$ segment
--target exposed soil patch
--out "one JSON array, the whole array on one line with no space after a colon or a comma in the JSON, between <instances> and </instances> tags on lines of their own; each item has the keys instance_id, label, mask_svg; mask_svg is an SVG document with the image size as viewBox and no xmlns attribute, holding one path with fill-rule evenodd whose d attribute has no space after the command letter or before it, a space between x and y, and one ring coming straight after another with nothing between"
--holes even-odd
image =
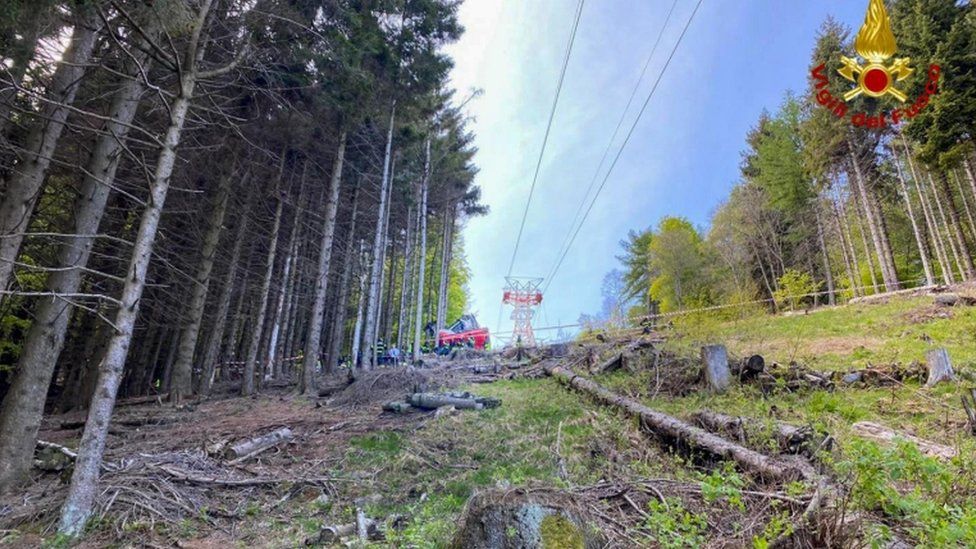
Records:
<instances>
[{"instance_id":1,"label":"exposed soil patch","mask_svg":"<svg viewBox=\"0 0 976 549\"><path fill-rule=\"evenodd\" d=\"M903 317L909 324L923 324L937 320L954 318L952 310L944 306L935 304L918 308L903 315Z\"/></svg>"}]
</instances>

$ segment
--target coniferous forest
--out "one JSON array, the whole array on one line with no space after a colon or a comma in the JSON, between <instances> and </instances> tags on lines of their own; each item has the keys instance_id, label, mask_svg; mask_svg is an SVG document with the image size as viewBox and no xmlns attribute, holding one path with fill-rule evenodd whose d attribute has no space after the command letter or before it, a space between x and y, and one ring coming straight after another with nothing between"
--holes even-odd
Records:
<instances>
[{"instance_id":1,"label":"coniferous forest","mask_svg":"<svg viewBox=\"0 0 976 549\"><path fill-rule=\"evenodd\" d=\"M899 0L889 3L888 10L900 57L909 57L914 72L898 85L909 99L898 107L906 110L925 92L931 64L941 67L938 91L917 115L880 128L852 125L852 112L875 116L892 111L892 102L862 96L846 103L847 117L841 118L816 100L820 90L813 71L822 64L832 97L841 98L852 84L838 75L842 55L855 58L854 41L857 31L832 20L824 21L810 55L809 89L787 92L777 110L763 113L745 139L740 178L703 230L680 217L667 217L645 230L633 231L622 243L622 287L613 299L632 304L632 314L644 315L649 302L654 313L765 301L771 308L843 302L851 298L912 287L959 282L974 279L976 187L976 12L971 4L944 0Z\"/></svg>"},{"instance_id":2,"label":"coniferous forest","mask_svg":"<svg viewBox=\"0 0 976 549\"><path fill-rule=\"evenodd\" d=\"M646 210L614 203L609 215L632 215L616 268L595 260L600 231L584 225L605 184L624 184L617 162L659 163L667 154L627 155L668 129L641 119L660 84L674 85L695 37L706 36L742 3L677 0L636 7L625 2L461 0L0 0L0 547L442 547L483 549L645 547L769 548L976 547L976 346L976 5L962 0L867 0L863 28L827 17L810 45L776 37L792 55L809 53L805 88L773 91L780 103L741 121L742 153L714 151L709 138L666 145L707 169L738 171L703 227L678 214L695 200L694 190L668 204L669 217L648 220ZM594 128L624 109L560 248L555 247L579 175L589 173ZM548 313L586 308L587 290L606 269L601 312L549 327ZM697 107L670 103L668 115L693 129L719 119ZM623 38L650 52L640 72L624 66ZM579 277L550 293L549 285L566 258ZM621 78L639 74L628 101L612 106ZM478 310L501 299L498 330ZM545 279L531 272L550 251L557 259ZM609 82L597 100L574 104L596 82ZM741 40L768 47L766 34L742 28ZM623 22L649 31L635 40ZM507 286L487 296L487 279Z\"/></svg>"},{"instance_id":3,"label":"coniferous forest","mask_svg":"<svg viewBox=\"0 0 976 549\"><path fill-rule=\"evenodd\" d=\"M316 376L356 357L362 369L374 366L376 341L392 341L411 351L428 320L456 318L464 308L467 270L457 230L467 217L486 213L474 180L472 138L459 107L465 100L445 88L451 61L440 50L461 34L454 1L238 1L204 0L38 2L6 1L0 9L0 49L5 63L0 90L2 145L0 258L0 491L26 480L44 411L90 410L60 529L76 533L90 513L109 420L116 399L163 393L174 404L210 393L215 383L235 381L244 396L289 378L306 394L316 394Z\"/></svg>"}]
</instances>

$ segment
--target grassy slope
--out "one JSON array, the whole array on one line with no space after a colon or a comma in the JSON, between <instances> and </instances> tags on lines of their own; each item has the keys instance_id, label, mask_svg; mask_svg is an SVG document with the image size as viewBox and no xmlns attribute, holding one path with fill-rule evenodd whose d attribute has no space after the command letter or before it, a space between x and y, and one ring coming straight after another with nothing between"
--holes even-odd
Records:
<instances>
[{"instance_id":1,"label":"grassy slope","mask_svg":"<svg viewBox=\"0 0 976 549\"><path fill-rule=\"evenodd\" d=\"M687 351L703 342L713 341L725 343L733 354L761 354L772 360L785 363L795 360L816 369L839 370L874 364L923 360L925 351L934 346L946 347L956 366L975 367L976 361L976 308L935 308L930 297L891 298L885 303L859 304L819 309L806 314L772 316L756 312L748 312L733 320L718 320L713 316L695 316L676 320L676 328L680 336L670 344ZM947 313L952 318L939 318Z\"/></svg>"},{"instance_id":2,"label":"grassy slope","mask_svg":"<svg viewBox=\"0 0 976 549\"><path fill-rule=\"evenodd\" d=\"M926 388L914 383L884 388L846 387L833 392L813 391L764 395L753 386L736 386L723 396L697 392L682 398L652 396L653 373L647 371L636 374L617 373L601 381L620 391L638 395L651 407L680 416L705 408L749 417L785 420L826 430L838 441L837 451L825 458L837 477L851 487L850 506L872 513L875 518L864 536L884 538L894 531L921 546L973 546L976 542L976 463L973 459L976 439L969 433L959 397L973 384L966 382ZM679 353L695 353L702 343L726 343L734 357L760 353L769 361L796 362L821 370L847 370L870 365L923 361L925 352L934 347L946 347L957 371L968 379L976 364L976 307L948 309L936 309L930 297L892 298L884 303L853 305L824 309L804 315L775 316L756 313L732 320L697 317L677 321L668 348ZM920 456L911 446L881 447L853 436L850 425L863 419L958 448L961 455L948 464Z\"/></svg>"},{"instance_id":3,"label":"grassy slope","mask_svg":"<svg viewBox=\"0 0 976 549\"><path fill-rule=\"evenodd\" d=\"M411 517L408 528L393 541L399 545L443 546L449 539L465 500L474 490L494 486L579 486L609 477L668 477L703 483L726 482L736 474L726 469L711 476L656 447L653 441L638 433L633 422L584 400L548 379L504 382L474 387L473 391L504 399L503 408L436 419L411 435L387 440L380 435L357 441L349 451L347 463L384 464L376 479L388 487L384 492L415 497L393 497L371 510L376 516L404 513ZM852 488L847 505L871 513L862 537L883 540L894 533L919 545L935 547L976 542L976 467L970 458L976 445L965 429L965 417L958 404L963 385L944 385L928 390L914 385L892 388L863 388L763 395L753 387L737 387L720 397L697 392L685 397L651 396L655 373L647 369L636 374L617 372L598 381L640 399L652 407L682 417L703 408L759 418L775 418L825 429L838 440L838 449L825 459L834 474ZM894 298L887 303L856 305L821 310L805 315L779 316L755 314L733 321L702 317L678 321L668 346L675 351L694 354L700 343L722 341L737 355L757 353L779 362L797 361L821 370L842 370L874 364L923 360L925 351L933 346L946 346L958 370L967 370L976 365L976 309L952 309L952 319L932 315L931 298ZM963 457L946 464L921 456L909 446L884 448L858 440L849 430L852 422L869 420L960 448ZM660 543L717 540L715 531L648 530L648 521L642 532L655 531ZM687 524L711 512L702 508L690 514L680 506L676 509L652 511L656 522ZM561 454L568 466L569 482L559 477L554 447L561 424ZM749 536L740 541L762 547L764 536ZM766 526L775 530L775 518Z\"/></svg>"}]
</instances>

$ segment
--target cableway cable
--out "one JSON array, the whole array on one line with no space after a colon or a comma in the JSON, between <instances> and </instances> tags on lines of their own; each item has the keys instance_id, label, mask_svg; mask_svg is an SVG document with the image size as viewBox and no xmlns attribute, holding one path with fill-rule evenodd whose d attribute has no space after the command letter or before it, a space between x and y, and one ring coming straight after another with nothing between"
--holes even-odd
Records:
<instances>
[{"instance_id":1,"label":"cableway cable","mask_svg":"<svg viewBox=\"0 0 976 549\"><path fill-rule=\"evenodd\" d=\"M592 209L607 182L636 128L641 118L654 95L663 77L671 63L690 26L704 0L698 0L682 31L674 45L654 84L644 102L636 118L628 131L609 168L588 207L583 217L572 236L567 247L563 252L545 283L542 293L545 293L557 273Z\"/></svg>"}]
</instances>

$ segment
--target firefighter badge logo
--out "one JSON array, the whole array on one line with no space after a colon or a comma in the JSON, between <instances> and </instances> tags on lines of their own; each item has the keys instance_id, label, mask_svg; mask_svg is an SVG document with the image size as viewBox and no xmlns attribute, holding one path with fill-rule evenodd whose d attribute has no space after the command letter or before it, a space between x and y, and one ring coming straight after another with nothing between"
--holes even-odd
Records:
<instances>
[{"instance_id":1,"label":"firefighter badge logo","mask_svg":"<svg viewBox=\"0 0 976 549\"><path fill-rule=\"evenodd\" d=\"M909 97L899 86L914 72L908 57L895 58L897 47L890 20L883 0L870 0L864 22L855 38L854 49L861 60L840 54L841 67L837 69L837 73L855 86L848 91L836 95L831 93L829 76L826 61L811 69L815 101L839 118L846 119L855 127L884 128L913 118L928 106L933 96L938 93L941 71L939 65L931 64L928 68L923 89L913 102L887 111L879 110L874 102L869 102L867 111L848 113L848 102L862 95L879 101L890 96L904 105Z\"/></svg>"},{"instance_id":2,"label":"firefighter badge logo","mask_svg":"<svg viewBox=\"0 0 976 549\"><path fill-rule=\"evenodd\" d=\"M837 72L849 81L856 83L856 87L845 94L844 99L848 101L862 94L876 98L889 95L901 102L907 101L907 96L895 86L896 82L900 82L912 74L913 70L909 65L910 58L896 58L890 65L885 63L896 54L897 47L888 14L883 0L870 0L865 20L855 40L855 52L868 63L862 66L857 60L844 56L840 57L843 65Z\"/></svg>"}]
</instances>

